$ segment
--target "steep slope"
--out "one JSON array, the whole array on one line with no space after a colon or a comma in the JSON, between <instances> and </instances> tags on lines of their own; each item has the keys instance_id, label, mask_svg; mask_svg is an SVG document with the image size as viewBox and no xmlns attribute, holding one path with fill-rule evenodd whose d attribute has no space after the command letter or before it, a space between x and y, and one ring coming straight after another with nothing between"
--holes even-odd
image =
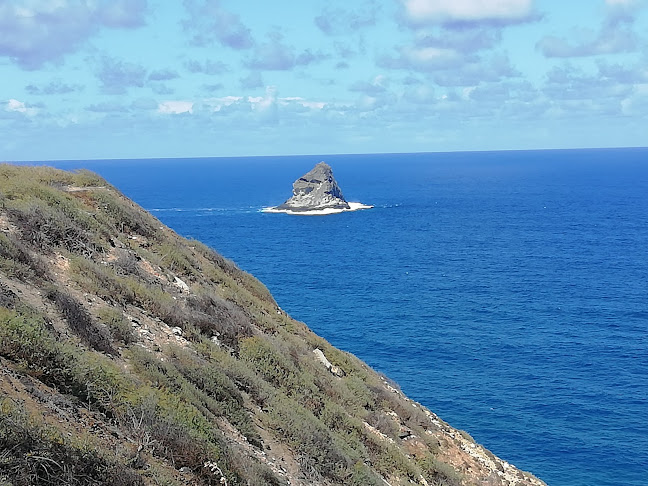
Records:
<instances>
[{"instance_id":1,"label":"steep slope","mask_svg":"<svg viewBox=\"0 0 648 486\"><path fill-rule=\"evenodd\" d=\"M294 485L318 484L539 485L544 483L501 460L412 400L358 359L335 348L283 312L262 284L203 244L181 238L97 176L89 172L69 173L49 168L0 165L0 485L75 484L154 485L207 484Z\"/></svg>"}]
</instances>

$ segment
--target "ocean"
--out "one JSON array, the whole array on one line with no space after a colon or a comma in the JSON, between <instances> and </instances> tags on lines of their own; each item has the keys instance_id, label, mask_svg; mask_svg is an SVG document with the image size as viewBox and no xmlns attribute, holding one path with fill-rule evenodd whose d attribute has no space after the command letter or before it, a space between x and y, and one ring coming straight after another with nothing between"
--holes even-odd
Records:
<instances>
[{"instance_id":1,"label":"ocean","mask_svg":"<svg viewBox=\"0 0 648 486\"><path fill-rule=\"evenodd\" d=\"M619 149L181 159L48 162L63 169L85 167L97 172L181 235L206 242L266 284L284 310L338 347L347 350L396 381L403 391L504 459L538 476L552 486L642 486L648 483L648 149ZM262 207L278 205L291 195L291 183L322 159L330 164L347 200L374 205L374 209L317 217L261 213Z\"/></svg>"}]
</instances>

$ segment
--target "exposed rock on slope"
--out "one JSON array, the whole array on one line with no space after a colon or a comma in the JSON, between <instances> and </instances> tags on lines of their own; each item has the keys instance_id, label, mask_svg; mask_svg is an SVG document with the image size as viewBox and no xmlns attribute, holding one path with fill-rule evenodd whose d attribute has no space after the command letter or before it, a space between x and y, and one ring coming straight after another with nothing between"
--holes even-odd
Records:
<instances>
[{"instance_id":1,"label":"exposed rock on slope","mask_svg":"<svg viewBox=\"0 0 648 486\"><path fill-rule=\"evenodd\" d=\"M92 173L0 165L0 484L24 485L67 484L151 485L381 485L390 484L539 486L544 483L499 459L393 387L357 358L337 349L283 312L262 284L201 243L183 239Z\"/></svg>"},{"instance_id":2,"label":"exposed rock on slope","mask_svg":"<svg viewBox=\"0 0 648 486\"><path fill-rule=\"evenodd\" d=\"M298 179L293 184L293 196L281 205L275 208L278 210L307 211L327 209L351 209L348 203L345 199L333 175L331 167L324 162L320 162L310 171Z\"/></svg>"}]
</instances>

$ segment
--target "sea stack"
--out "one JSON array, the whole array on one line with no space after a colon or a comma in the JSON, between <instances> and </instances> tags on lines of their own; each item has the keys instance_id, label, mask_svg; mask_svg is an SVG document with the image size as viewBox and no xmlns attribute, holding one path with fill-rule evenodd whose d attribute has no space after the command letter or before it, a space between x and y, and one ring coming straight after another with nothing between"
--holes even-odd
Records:
<instances>
[{"instance_id":1,"label":"sea stack","mask_svg":"<svg viewBox=\"0 0 648 486\"><path fill-rule=\"evenodd\" d=\"M335 179L331 168L326 162L319 162L314 168L293 183L293 196L281 205L273 209L277 211L303 212L327 210L338 210L347 211L351 209Z\"/></svg>"}]
</instances>

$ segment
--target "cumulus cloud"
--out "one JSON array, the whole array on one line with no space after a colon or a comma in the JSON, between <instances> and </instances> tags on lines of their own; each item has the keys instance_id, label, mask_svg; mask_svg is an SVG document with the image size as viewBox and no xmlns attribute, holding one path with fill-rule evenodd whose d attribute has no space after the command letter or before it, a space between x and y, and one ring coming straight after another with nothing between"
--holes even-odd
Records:
<instances>
[{"instance_id":1,"label":"cumulus cloud","mask_svg":"<svg viewBox=\"0 0 648 486\"><path fill-rule=\"evenodd\" d=\"M162 95L169 95L174 93L175 91L174 89L161 82L154 82L149 84L152 90L155 94Z\"/></svg>"},{"instance_id":2,"label":"cumulus cloud","mask_svg":"<svg viewBox=\"0 0 648 486\"><path fill-rule=\"evenodd\" d=\"M406 20L412 25L416 26L438 24L452 25L461 24L483 23L495 25L503 25L527 22L536 18L534 13L532 0L495 0L491 1L477 0L400 0L404 8Z\"/></svg>"},{"instance_id":3,"label":"cumulus cloud","mask_svg":"<svg viewBox=\"0 0 648 486\"><path fill-rule=\"evenodd\" d=\"M95 4L96 11L96 15L100 20L102 24L109 27L124 28L129 28L138 27L144 24L144 15L147 9L147 0L104 0ZM85 2L91 4L93 2Z\"/></svg>"},{"instance_id":4,"label":"cumulus cloud","mask_svg":"<svg viewBox=\"0 0 648 486\"><path fill-rule=\"evenodd\" d=\"M598 63L599 77L606 79L610 79L621 84L639 84L648 83L648 65L638 65L632 66L624 64L620 64L616 63L612 64L602 61Z\"/></svg>"},{"instance_id":5,"label":"cumulus cloud","mask_svg":"<svg viewBox=\"0 0 648 486\"><path fill-rule=\"evenodd\" d=\"M426 72L457 67L464 62L464 58L454 49L449 48L433 47L402 46L398 49L399 55L395 57L384 55L380 56L376 61L379 66L391 69L409 69Z\"/></svg>"},{"instance_id":6,"label":"cumulus cloud","mask_svg":"<svg viewBox=\"0 0 648 486\"><path fill-rule=\"evenodd\" d=\"M243 102L243 98L239 96L224 96L222 97L208 98L203 100L201 104L201 109L213 113L223 113L223 114L238 110L239 108L244 107L244 111L250 111L249 104Z\"/></svg>"},{"instance_id":7,"label":"cumulus cloud","mask_svg":"<svg viewBox=\"0 0 648 486\"><path fill-rule=\"evenodd\" d=\"M100 0L96 1L64 0L53 2L41 0L18 0L14 1L0 0L0 56L8 57L25 69L37 69L46 62L60 59L66 54L74 51L86 40L102 28L134 28L143 24L147 8L147 0Z\"/></svg>"},{"instance_id":8,"label":"cumulus cloud","mask_svg":"<svg viewBox=\"0 0 648 486\"><path fill-rule=\"evenodd\" d=\"M192 41L195 45L204 46L216 42L224 46L239 50L251 48L254 44L250 29L242 23L239 16L230 12L222 7L220 0L185 0L184 4L189 16L182 23L186 31L193 34Z\"/></svg>"},{"instance_id":9,"label":"cumulus cloud","mask_svg":"<svg viewBox=\"0 0 648 486\"><path fill-rule=\"evenodd\" d=\"M257 45L254 49L252 57L246 61L246 66L252 69L267 70L289 70L295 66L296 60L293 48L282 43L283 36L277 32L273 32L268 35L270 41Z\"/></svg>"},{"instance_id":10,"label":"cumulus cloud","mask_svg":"<svg viewBox=\"0 0 648 486\"><path fill-rule=\"evenodd\" d=\"M645 117L646 113L648 113L648 83L645 84L637 85L632 93L626 98L621 101L621 111L624 116L638 116Z\"/></svg>"},{"instance_id":11,"label":"cumulus cloud","mask_svg":"<svg viewBox=\"0 0 648 486\"><path fill-rule=\"evenodd\" d=\"M371 82L361 81L356 82L352 84L349 88L350 91L363 93L369 96L375 96L385 92L387 90L387 86L388 82L386 77L382 75L377 75Z\"/></svg>"},{"instance_id":12,"label":"cumulus cloud","mask_svg":"<svg viewBox=\"0 0 648 486\"><path fill-rule=\"evenodd\" d=\"M581 29L576 31L577 39L571 40L564 37L546 36L539 41L536 47L542 52L545 57L565 58L574 57L585 57L636 51L639 44L638 36L632 29L635 19L635 14L638 9L643 8L644 4L640 2L629 0L606 0L607 10L605 19L599 32L595 32Z\"/></svg>"},{"instance_id":13,"label":"cumulus cloud","mask_svg":"<svg viewBox=\"0 0 648 486\"><path fill-rule=\"evenodd\" d=\"M160 70L154 70L149 74L148 79L152 81L163 81L175 79L179 77L179 75L176 71L169 69L162 69Z\"/></svg>"},{"instance_id":14,"label":"cumulus cloud","mask_svg":"<svg viewBox=\"0 0 648 486\"><path fill-rule=\"evenodd\" d=\"M216 61L208 60L203 63L199 61L195 60L189 60L185 62L185 66L188 71L192 73L201 73L209 75L219 75L225 73L228 69L224 63L220 61Z\"/></svg>"},{"instance_id":15,"label":"cumulus cloud","mask_svg":"<svg viewBox=\"0 0 648 486\"><path fill-rule=\"evenodd\" d=\"M308 65L326 60L330 58L330 55L328 55L319 50L314 52L310 49L306 49L296 57L295 62L296 65Z\"/></svg>"},{"instance_id":16,"label":"cumulus cloud","mask_svg":"<svg viewBox=\"0 0 648 486\"><path fill-rule=\"evenodd\" d=\"M324 109L327 105L327 103L323 101L316 101L308 100L302 97L285 97L283 98L278 98L278 104L289 111L300 112L304 113L305 112L316 111Z\"/></svg>"},{"instance_id":17,"label":"cumulus cloud","mask_svg":"<svg viewBox=\"0 0 648 486\"><path fill-rule=\"evenodd\" d=\"M415 39L415 45L419 47L434 47L444 49L454 49L461 52L474 52L480 50L493 48L500 43L502 37L500 28L485 28L481 25L468 28L460 29L451 29L442 27L432 32L428 31L418 32Z\"/></svg>"},{"instance_id":18,"label":"cumulus cloud","mask_svg":"<svg viewBox=\"0 0 648 486\"><path fill-rule=\"evenodd\" d=\"M590 100L597 103L603 102L620 104L621 100L628 96L634 89L632 85L622 84L613 78L601 76L600 73L593 74L587 73L579 68L568 64L555 67L547 73L543 91L551 100Z\"/></svg>"},{"instance_id":19,"label":"cumulus cloud","mask_svg":"<svg viewBox=\"0 0 648 486\"><path fill-rule=\"evenodd\" d=\"M178 100L173 100L171 101L164 101L159 103L158 108L158 113L163 114L174 114L193 113L194 102L190 101Z\"/></svg>"},{"instance_id":20,"label":"cumulus cloud","mask_svg":"<svg viewBox=\"0 0 648 486\"><path fill-rule=\"evenodd\" d=\"M100 113L123 113L128 111L128 108L121 104L113 101L108 101L89 105L85 109L88 111Z\"/></svg>"},{"instance_id":21,"label":"cumulus cloud","mask_svg":"<svg viewBox=\"0 0 648 486\"><path fill-rule=\"evenodd\" d=\"M206 84L202 85L203 89L208 92L212 92L220 90L224 88L224 84L220 83L215 83L217 84Z\"/></svg>"},{"instance_id":22,"label":"cumulus cloud","mask_svg":"<svg viewBox=\"0 0 648 486\"><path fill-rule=\"evenodd\" d=\"M514 78L521 75L511 64L509 59L505 54L497 53L487 58L474 58L472 61L464 63L454 69L442 70L434 73L433 77L436 83L441 86L476 86L482 83L491 82L498 82L510 78Z\"/></svg>"},{"instance_id":23,"label":"cumulus cloud","mask_svg":"<svg viewBox=\"0 0 648 486\"><path fill-rule=\"evenodd\" d=\"M35 95L57 95L66 94L83 90L85 88L81 85L64 83L59 79L55 79L42 86L37 86L32 84L25 86L25 90L30 94Z\"/></svg>"},{"instance_id":24,"label":"cumulus cloud","mask_svg":"<svg viewBox=\"0 0 648 486\"><path fill-rule=\"evenodd\" d=\"M363 28L375 25L380 6L374 0L366 3L359 8L353 10L338 8L325 7L319 15L314 20L315 25L324 33L328 35L344 35L354 33Z\"/></svg>"},{"instance_id":25,"label":"cumulus cloud","mask_svg":"<svg viewBox=\"0 0 648 486\"><path fill-rule=\"evenodd\" d=\"M416 105L434 104L438 101L436 95L434 88L432 86L423 84L419 82L415 85L409 85L403 94L403 99Z\"/></svg>"},{"instance_id":26,"label":"cumulus cloud","mask_svg":"<svg viewBox=\"0 0 648 486\"><path fill-rule=\"evenodd\" d=\"M97 76L102 84L102 91L107 94L125 94L130 87L143 87L146 79L146 70L143 66L108 57L102 58L100 67Z\"/></svg>"},{"instance_id":27,"label":"cumulus cloud","mask_svg":"<svg viewBox=\"0 0 648 486\"><path fill-rule=\"evenodd\" d=\"M35 108L26 104L27 103L14 99L9 99L5 104L5 111L19 113L24 115L30 117L36 114L38 110Z\"/></svg>"},{"instance_id":28,"label":"cumulus cloud","mask_svg":"<svg viewBox=\"0 0 648 486\"><path fill-rule=\"evenodd\" d=\"M277 92L276 87L266 87L266 95L262 97L248 97L248 100L251 105L252 110L260 121L274 124L278 122L279 117L278 113Z\"/></svg>"},{"instance_id":29,"label":"cumulus cloud","mask_svg":"<svg viewBox=\"0 0 648 486\"><path fill-rule=\"evenodd\" d=\"M259 71L251 71L246 77L240 79L239 81L242 89L253 89L265 86L261 74Z\"/></svg>"},{"instance_id":30,"label":"cumulus cloud","mask_svg":"<svg viewBox=\"0 0 648 486\"><path fill-rule=\"evenodd\" d=\"M646 7L646 3L645 0L606 0L606 3L608 20L612 22L623 20L631 22L635 20L633 16L637 11Z\"/></svg>"},{"instance_id":31,"label":"cumulus cloud","mask_svg":"<svg viewBox=\"0 0 648 486\"><path fill-rule=\"evenodd\" d=\"M545 57L555 57L559 58L578 57L583 57L635 51L637 44L637 37L635 33L626 28L613 28L609 26L604 28L595 36L591 38L575 42L574 43L565 38L551 36L547 36L540 40L537 45L538 49L542 52Z\"/></svg>"}]
</instances>

